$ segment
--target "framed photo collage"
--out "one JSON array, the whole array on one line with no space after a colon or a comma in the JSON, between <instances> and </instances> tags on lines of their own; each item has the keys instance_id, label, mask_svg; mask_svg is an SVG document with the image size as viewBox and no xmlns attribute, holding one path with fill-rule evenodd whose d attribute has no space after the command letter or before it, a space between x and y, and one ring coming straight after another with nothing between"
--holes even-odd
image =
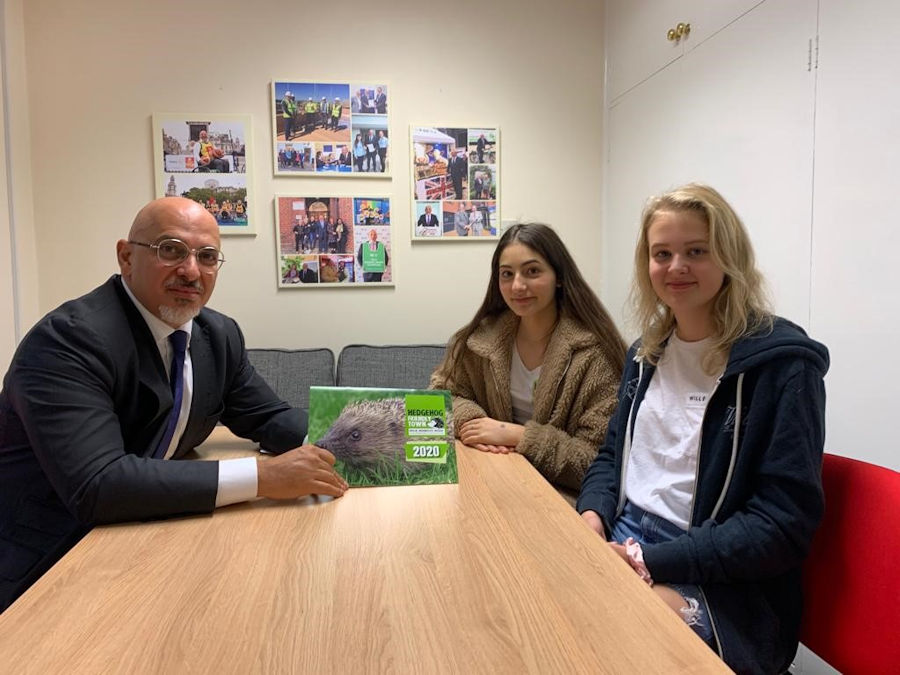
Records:
<instances>
[{"instance_id":1,"label":"framed photo collage","mask_svg":"<svg viewBox=\"0 0 900 675\"><path fill-rule=\"evenodd\" d=\"M390 117L391 89L385 81L319 81L275 79L270 90L272 165L275 178L390 179L393 161ZM394 235L390 196L382 189L371 189L354 182L352 191L312 189L288 190L274 196L277 268L278 288L342 288L394 285L392 246ZM481 241L499 238L499 129L495 126L414 125L410 129L411 185L410 238L415 241ZM156 195L187 197L203 205L216 220L222 235L255 235L259 213L252 189L253 151L251 115L219 113L157 113L152 116Z\"/></svg>"}]
</instances>

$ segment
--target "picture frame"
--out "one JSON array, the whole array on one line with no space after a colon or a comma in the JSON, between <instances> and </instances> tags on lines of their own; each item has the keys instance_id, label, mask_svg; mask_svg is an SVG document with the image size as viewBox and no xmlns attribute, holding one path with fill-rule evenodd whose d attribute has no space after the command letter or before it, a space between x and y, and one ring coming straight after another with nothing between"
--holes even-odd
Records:
<instances>
[{"instance_id":1,"label":"picture frame","mask_svg":"<svg viewBox=\"0 0 900 675\"><path fill-rule=\"evenodd\" d=\"M272 81L270 95L273 150L273 170L275 176L341 178L391 178L391 140L389 114L392 105L389 85L383 81L314 81L299 79L277 79Z\"/></svg>"},{"instance_id":2,"label":"picture frame","mask_svg":"<svg viewBox=\"0 0 900 675\"><path fill-rule=\"evenodd\" d=\"M183 196L203 204L216 219L221 235L256 235L256 213L252 185L253 147L251 138L252 117L247 114L204 113L153 113L152 118L155 187L156 197Z\"/></svg>"},{"instance_id":3,"label":"picture frame","mask_svg":"<svg viewBox=\"0 0 900 675\"><path fill-rule=\"evenodd\" d=\"M411 235L413 241L472 241L495 240L500 237L501 221L499 208L500 190L500 132L498 126L424 125L412 125L410 130L412 201Z\"/></svg>"},{"instance_id":4,"label":"picture frame","mask_svg":"<svg viewBox=\"0 0 900 675\"><path fill-rule=\"evenodd\" d=\"M390 198L385 195L340 196L304 194L275 195L276 261L277 284L279 288L350 288L394 286L394 264L390 204Z\"/></svg>"}]
</instances>

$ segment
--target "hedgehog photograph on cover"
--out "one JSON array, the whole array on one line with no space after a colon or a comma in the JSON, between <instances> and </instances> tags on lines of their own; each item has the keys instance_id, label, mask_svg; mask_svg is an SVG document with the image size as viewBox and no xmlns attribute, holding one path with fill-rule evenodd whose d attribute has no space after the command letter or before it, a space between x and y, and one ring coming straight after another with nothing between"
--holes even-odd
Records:
<instances>
[{"instance_id":1,"label":"hedgehog photograph on cover","mask_svg":"<svg viewBox=\"0 0 900 675\"><path fill-rule=\"evenodd\" d=\"M336 465L351 485L393 485L417 483L427 484L457 482L453 439L440 420L433 427L433 437L406 437L405 402L403 396L370 400L354 400L347 403L327 429L313 444L332 452L336 459ZM450 441L451 451L446 463L407 461L405 450L407 441L418 441L426 445L429 440Z\"/></svg>"}]
</instances>

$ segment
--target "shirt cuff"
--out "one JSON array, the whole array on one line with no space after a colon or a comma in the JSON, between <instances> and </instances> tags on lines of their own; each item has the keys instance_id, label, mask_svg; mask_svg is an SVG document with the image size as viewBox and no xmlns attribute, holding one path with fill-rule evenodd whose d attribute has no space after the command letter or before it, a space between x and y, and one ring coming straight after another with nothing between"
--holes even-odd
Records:
<instances>
[{"instance_id":1,"label":"shirt cuff","mask_svg":"<svg viewBox=\"0 0 900 675\"><path fill-rule=\"evenodd\" d=\"M230 460L222 460L218 462L218 486L215 507L219 507L250 500L256 498L258 489L257 462L255 456Z\"/></svg>"}]
</instances>

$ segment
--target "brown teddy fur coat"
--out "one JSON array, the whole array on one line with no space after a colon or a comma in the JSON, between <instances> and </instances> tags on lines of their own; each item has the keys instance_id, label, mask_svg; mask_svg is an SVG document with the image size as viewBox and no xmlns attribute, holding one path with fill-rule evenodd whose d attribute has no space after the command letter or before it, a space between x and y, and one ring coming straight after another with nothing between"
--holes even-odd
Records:
<instances>
[{"instance_id":1,"label":"brown teddy fur coat","mask_svg":"<svg viewBox=\"0 0 900 675\"><path fill-rule=\"evenodd\" d=\"M523 455L553 484L578 491L588 466L592 463L605 436L607 425L616 405L619 376L607 355L603 352L596 337L570 318L562 316L549 342L533 398L533 418L525 424L524 436L515 450ZM466 421L484 416L512 422L510 386L511 359L518 319L511 311L485 320L469 338L461 355L463 367L455 380L449 375L447 357L431 377L431 388L450 390L453 395L453 416L456 430ZM452 340L446 355L452 353Z\"/></svg>"}]
</instances>

